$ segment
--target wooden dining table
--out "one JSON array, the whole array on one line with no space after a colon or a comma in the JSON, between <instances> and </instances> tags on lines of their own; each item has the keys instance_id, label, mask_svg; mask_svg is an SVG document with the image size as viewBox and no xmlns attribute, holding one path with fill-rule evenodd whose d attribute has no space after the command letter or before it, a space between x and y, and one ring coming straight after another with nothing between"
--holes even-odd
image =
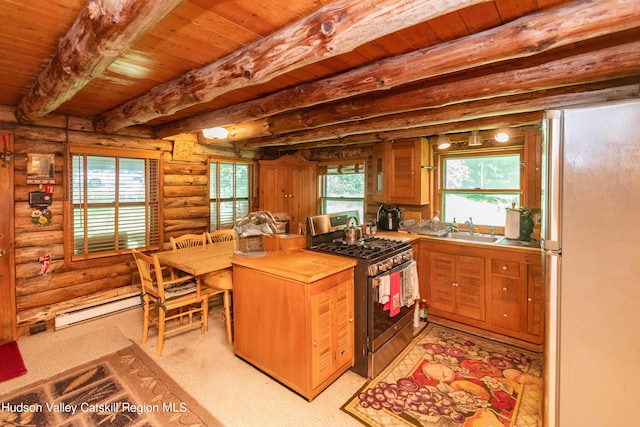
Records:
<instances>
[{"instance_id":1,"label":"wooden dining table","mask_svg":"<svg viewBox=\"0 0 640 427\"><path fill-rule=\"evenodd\" d=\"M158 252L156 254L161 264L196 276L201 276L208 273L232 268L231 258L235 250L235 241L227 241L201 246Z\"/></svg>"}]
</instances>

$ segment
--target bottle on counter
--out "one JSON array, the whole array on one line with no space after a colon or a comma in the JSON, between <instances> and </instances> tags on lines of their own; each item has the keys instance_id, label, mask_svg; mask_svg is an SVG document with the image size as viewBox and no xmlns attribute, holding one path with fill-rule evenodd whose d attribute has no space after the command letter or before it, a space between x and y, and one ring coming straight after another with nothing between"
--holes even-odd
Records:
<instances>
[{"instance_id":1,"label":"bottle on counter","mask_svg":"<svg viewBox=\"0 0 640 427\"><path fill-rule=\"evenodd\" d=\"M454 218L451 226L452 232L458 232L459 230L459 228L457 223L455 217Z\"/></svg>"},{"instance_id":2,"label":"bottle on counter","mask_svg":"<svg viewBox=\"0 0 640 427\"><path fill-rule=\"evenodd\" d=\"M434 210L434 214L432 220L433 221L439 222L440 220L440 212L436 210L435 212Z\"/></svg>"},{"instance_id":3,"label":"bottle on counter","mask_svg":"<svg viewBox=\"0 0 640 427\"><path fill-rule=\"evenodd\" d=\"M427 322L428 320L428 308L426 299L421 299L420 302L420 308L419 317L421 322Z\"/></svg>"}]
</instances>

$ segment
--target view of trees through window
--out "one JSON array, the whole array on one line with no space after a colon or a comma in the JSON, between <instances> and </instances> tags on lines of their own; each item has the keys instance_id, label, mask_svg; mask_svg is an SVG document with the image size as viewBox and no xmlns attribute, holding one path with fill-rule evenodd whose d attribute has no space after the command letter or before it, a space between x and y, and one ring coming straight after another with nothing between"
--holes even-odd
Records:
<instances>
[{"instance_id":1,"label":"view of trees through window","mask_svg":"<svg viewBox=\"0 0 640 427\"><path fill-rule=\"evenodd\" d=\"M341 174L334 174L324 175L322 186L323 190L322 199L322 213L331 213L349 211L355 210L359 212L360 219L363 220L364 215L365 177L364 173L345 173Z\"/></svg>"},{"instance_id":2,"label":"view of trees through window","mask_svg":"<svg viewBox=\"0 0 640 427\"><path fill-rule=\"evenodd\" d=\"M520 153L510 154L475 156L453 156L445 157L443 161L442 216L443 220L449 222L463 222L472 217L475 224L499 226L505 226L505 208L510 207L512 203L520 206L521 177Z\"/></svg>"}]
</instances>

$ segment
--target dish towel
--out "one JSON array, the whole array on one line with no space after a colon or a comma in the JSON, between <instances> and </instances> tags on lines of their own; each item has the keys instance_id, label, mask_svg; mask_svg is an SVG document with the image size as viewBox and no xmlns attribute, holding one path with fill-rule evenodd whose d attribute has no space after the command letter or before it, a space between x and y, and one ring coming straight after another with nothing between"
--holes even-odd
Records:
<instances>
[{"instance_id":1,"label":"dish towel","mask_svg":"<svg viewBox=\"0 0 640 427\"><path fill-rule=\"evenodd\" d=\"M389 304L390 288L390 280L389 275L384 275L379 278L378 295L378 302L385 305L384 310L389 308L385 306Z\"/></svg>"},{"instance_id":2,"label":"dish towel","mask_svg":"<svg viewBox=\"0 0 640 427\"><path fill-rule=\"evenodd\" d=\"M393 317L399 313L400 313L401 301L401 272L395 272L390 274L390 317Z\"/></svg>"},{"instance_id":3,"label":"dish towel","mask_svg":"<svg viewBox=\"0 0 640 427\"><path fill-rule=\"evenodd\" d=\"M414 302L420 299L419 285L417 269L417 264L415 261L411 261L407 267L402 270L402 304L407 307L413 306Z\"/></svg>"}]
</instances>

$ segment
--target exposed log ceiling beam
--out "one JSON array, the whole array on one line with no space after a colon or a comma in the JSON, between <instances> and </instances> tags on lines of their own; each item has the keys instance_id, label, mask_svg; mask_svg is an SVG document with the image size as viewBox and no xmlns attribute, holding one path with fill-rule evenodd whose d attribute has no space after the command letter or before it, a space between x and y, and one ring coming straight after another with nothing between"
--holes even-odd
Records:
<instances>
[{"instance_id":1,"label":"exposed log ceiling beam","mask_svg":"<svg viewBox=\"0 0 640 427\"><path fill-rule=\"evenodd\" d=\"M373 128L385 131L393 127L382 116L404 113L399 119L393 118L396 128L411 127L409 111L432 109L452 104L480 99L534 91L559 86L572 86L624 76L637 75L640 68L640 40L552 61L531 67L511 70L435 85L419 84L407 90L381 93L377 97L367 96L315 107L302 116L297 113L286 113L270 118L268 131L262 126L250 123L252 136L262 129L265 135L272 132L278 135L252 139L245 144L240 141L238 145L257 147L261 145L290 144L296 141L302 142L317 138L324 139L369 131ZM375 116L376 120L362 121ZM332 129L326 127L340 124ZM355 123L345 124L350 121Z\"/></svg>"},{"instance_id":2,"label":"exposed log ceiling beam","mask_svg":"<svg viewBox=\"0 0 640 427\"><path fill-rule=\"evenodd\" d=\"M155 118L169 115L188 107L211 100L235 89L266 82L285 73L325 59L349 52L367 42L471 5L482 3L489 0L416 0L409 2L402 0L379 0L375 1L349 0L339 0L290 26L231 54L219 61L191 71L179 78L158 86L148 93L100 115L95 121L96 130L112 131L135 124L144 123Z\"/></svg>"},{"instance_id":3,"label":"exposed log ceiling beam","mask_svg":"<svg viewBox=\"0 0 640 427\"><path fill-rule=\"evenodd\" d=\"M65 37L59 42L58 49L31 89L21 100L15 111L16 118L23 123L32 123L39 120L71 98L91 80L99 76L127 49L137 40L185 0L131 0L127 1L115 0L90 0L81 12Z\"/></svg>"},{"instance_id":4,"label":"exposed log ceiling beam","mask_svg":"<svg viewBox=\"0 0 640 427\"><path fill-rule=\"evenodd\" d=\"M255 100L156 127L156 136L164 137L217 125L227 125L274 115L289 110L307 107L364 93L396 87L410 82L510 59L526 57L583 40L640 26L640 17L635 1L604 0L597 2L581 2L545 11L519 19L505 25L438 46L387 59L340 75L304 84ZM255 124L251 127L267 129L266 125Z\"/></svg>"},{"instance_id":5,"label":"exposed log ceiling beam","mask_svg":"<svg viewBox=\"0 0 640 427\"><path fill-rule=\"evenodd\" d=\"M343 145L377 142L412 137L433 135L445 132L467 131L476 128L491 128L496 126L496 120L502 120L501 126L519 126L529 123L531 117L537 117L534 121L540 121L544 109L588 103L594 103L635 97L639 97L640 87L635 76L631 78L617 80L613 82L600 82L573 87L557 88L521 94L454 104L444 107L391 116L382 121L378 119L363 120L356 123L335 125L321 130L298 132L277 140L253 140L237 143L238 147L251 148L273 146L293 146L298 149L322 146ZM523 114L526 120L516 114L517 119L510 121L504 118L515 113Z\"/></svg>"}]
</instances>

